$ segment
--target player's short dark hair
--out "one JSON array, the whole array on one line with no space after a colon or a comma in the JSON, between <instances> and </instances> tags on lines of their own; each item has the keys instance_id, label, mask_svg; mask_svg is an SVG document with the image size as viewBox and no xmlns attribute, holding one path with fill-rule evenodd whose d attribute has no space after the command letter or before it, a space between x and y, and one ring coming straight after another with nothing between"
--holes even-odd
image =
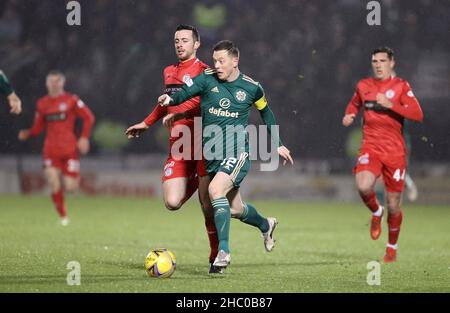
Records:
<instances>
[{"instance_id":1,"label":"player's short dark hair","mask_svg":"<svg viewBox=\"0 0 450 313\"><path fill-rule=\"evenodd\" d=\"M198 31L196 27L191 25L183 24L177 25L176 32L182 30L188 30L192 31L192 33L194 41L200 41L200 36Z\"/></svg>"},{"instance_id":2,"label":"player's short dark hair","mask_svg":"<svg viewBox=\"0 0 450 313\"><path fill-rule=\"evenodd\" d=\"M225 50L229 53L228 54L233 56L234 57L238 57L239 59L240 53L240 52L238 48L232 41L228 40L223 40L214 45L213 51L220 51Z\"/></svg>"},{"instance_id":3,"label":"player's short dark hair","mask_svg":"<svg viewBox=\"0 0 450 313\"><path fill-rule=\"evenodd\" d=\"M49 76L60 76L64 78L65 78L65 74L60 70L52 70L47 74L47 78Z\"/></svg>"},{"instance_id":4,"label":"player's short dark hair","mask_svg":"<svg viewBox=\"0 0 450 313\"><path fill-rule=\"evenodd\" d=\"M390 48L386 46L382 47L379 47L373 50L372 55L372 56L378 53L385 53L387 54L389 59L392 60L394 57L394 53L393 49Z\"/></svg>"}]
</instances>

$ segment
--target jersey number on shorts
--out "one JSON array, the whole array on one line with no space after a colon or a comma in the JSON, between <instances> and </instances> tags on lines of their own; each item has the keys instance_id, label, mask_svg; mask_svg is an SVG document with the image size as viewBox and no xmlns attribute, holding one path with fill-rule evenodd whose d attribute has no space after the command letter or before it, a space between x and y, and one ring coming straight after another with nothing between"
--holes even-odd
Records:
<instances>
[{"instance_id":1,"label":"jersey number on shorts","mask_svg":"<svg viewBox=\"0 0 450 313\"><path fill-rule=\"evenodd\" d=\"M397 169L394 174L393 176L394 180L396 180L398 182L401 180L405 180L406 170L405 168L401 174L401 169Z\"/></svg>"},{"instance_id":2,"label":"jersey number on shorts","mask_svg":"<svg viewBox=\"0 0 450 313\"><path fill-rule=\"evenodd\" d=\"M79 172L80 166L79 161L77 160L70 159L67 164L67 168L68 172Z\"/></svg>"},{"instance_id":3,"label":"jersey number on shorts","mask_svg":"<svg viewBox=\"0 0 450 313\"><path fill-rule=\"evenodd\" d=\"M226 159L221 163L221 167L222 166L228 170L229 170L235 166L238 160L237 159L233 157L230 157Z\"/></svg>"}]
</instances>

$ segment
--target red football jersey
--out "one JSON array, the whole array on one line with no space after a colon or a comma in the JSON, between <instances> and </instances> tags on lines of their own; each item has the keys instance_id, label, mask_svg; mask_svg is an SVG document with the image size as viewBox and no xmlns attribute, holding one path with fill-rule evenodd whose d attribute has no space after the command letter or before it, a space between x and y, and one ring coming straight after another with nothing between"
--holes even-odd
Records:
<instances>
[{"instance_id":1,"label":"red football jersey","mask_svg":"<svg viewBox=\"0 0 450 313\"><path fill-rule=\"evenodd\" d=\"M361 150L370 151L377 154L381 157L388 158L402 157L406 155L406 148L402 131L404 118L421 122L423 118L422 110L407 81L397 77L390 77L382 81L372 78L363 79L358 82L355 93L347 107L345 114L357 114L361 108L364 110L363 115L364 120L363 131L363 139ZM390 109L383 108L376 101L377 93L383 93L394 106Z\"/></svg>"},{"instance_id":2,"label":"red football jersey","mask_svg":"<svg viewBox=\"0 0 450 313\"><path fill-rule=\"evenodd\" d=\"M189 84L194 77L200 74L209 67L198 59L196 58L185 62L181 62L169 66L164 69L164 80L165 88L164 93L169 95L169 96L181 90L181 88L185 83ZM180 125L185 125L191 128L191 134L194 136L193 128L194 124L194 117L201 115L200 106L200 97L197 96L185 102L178 106L164 106L156 105L153 111L143 122L150 126L169 113L180 113L188 111L188 118L179 120L174 123L173 127ZM170 135L170 144L172 145L179 137Z\"/></svg>"},{"instance_id":3,"label":"red football jersey","mask_svg":"<svg viewBox=\"0 0 450 313\"><path fill-rule=\"evenodd\" d=\"M89 138L94 121L94 115L90 110L78 96L66 92L59 96L54 98L47 95L38 100L34 124L31 129L31 136L36 136L42 132L46 127L46 135L43 152L47 156L63 156L77 153L77 140L74 127L77 118L81 118L83 122L83 127L81 137Z\"/></svg>"}]
</instances>

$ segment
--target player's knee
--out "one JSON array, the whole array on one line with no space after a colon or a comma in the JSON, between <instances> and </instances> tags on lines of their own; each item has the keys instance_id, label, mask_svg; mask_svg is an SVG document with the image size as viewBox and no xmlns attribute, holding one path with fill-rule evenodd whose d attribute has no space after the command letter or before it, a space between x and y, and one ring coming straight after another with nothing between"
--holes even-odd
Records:
<instances>
[{"instance_id":1,"label":"player's knee","mask_svg":"<svg viewBox=\"0 0 450 313\"><path fill-rule=\"evenodd\" d=\"M182 205L182 201L181 200L174 197L170 197L166 199L165 200L165 205L168 210L172 211L176 211L180 209Z\"/></svg>"},{"instance_id":2,"label":"player's knee","mask_svg":"<svg viewBox=\"0 0 450 313\"><path fill-rule=\"evenodd\" d=\"M79 188L79 183L77 182L70 182L72 183L67 183L65 186L65 191L71 193L72 193L76 192Z\"/></svg>"},{"instance_id":3,"label":"player's knee","mask_svg":"<svg viewBox=\"0 0 450 313\"><path fill-rule=\"evenodd\" d=\"M222 198L220 197L225 197L225 194L220 186L219 186L215 184L211 183L208 188L208 191L210 199L214 200L215 199Z\"/></svg>"},{"instance_id":4,"label":"player's knee","mask_svg":"<svg viewBox=\"0 0 450 313\"><path fill-rule=\"evenodd\" d=\"M387 197L386 201L386 205L389 213L394 214L398 213L401 209L400 207L400 203L399 199L393 198L391 198Z\"/></svg>"},{"instance_id":5,"label":"player's knee","mask_svg":"<svg viewBox=\"0 0 450 313\"><path fill-rule=\"evenodd\" d=\"M366 181L361 181L357 183L358 192L363 195L367 195L371 193L373 190L372 184Z\"/></svg>"}]
</instances>

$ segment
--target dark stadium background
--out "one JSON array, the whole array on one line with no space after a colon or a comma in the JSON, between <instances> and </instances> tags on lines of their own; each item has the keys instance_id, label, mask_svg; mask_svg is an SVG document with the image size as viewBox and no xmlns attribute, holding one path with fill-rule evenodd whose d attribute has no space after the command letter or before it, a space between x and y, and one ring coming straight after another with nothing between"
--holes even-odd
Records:
<instances>
[{"instance_id":1,"label":"dark stadium background","mask_svg":"<svg viewBox=\"0 0 450 313\"><path fill-rule=\"evenodd\" d=\"M450 109L449 20L450 1L382 1L382 26L368 26L366 22L366 1L351 0L339 1L236 1L160 1L98 0L80 1L82 10L82 26L67 26L65 1L35 0L21 1L7 0L0 3L0 67L8 74L23 102L24 114L17 118L6 118L7 106L1 105L0 153L40 153L42 141L37 140L24 144L17 143L16 135L18 130L31 124L36 100L45 93L44 77L49 70L56 68L65 71L68 79L67 89L80 95L96 114L97 122L107 121L118 122L125 126L140 121L151 111L162 88L162 68L176 61L173 51L172 36L177 23L197 24L203 37L199 57L211 65L211 46L219 40L226 38L235 41L241 50L241 70L262 83L281 128L284 141L296 157L326 160L347 158L344 147L348 130L341 126L342 115L357 80L370 74L370 52L375 47L386 44L396 51L398 75L409 80L424 110L425 119L422 125L410 126L413 148L412 160L445 161L450 159ZM155 131L145 136L145 144L139 142L131 143L122 148L122 152L166 152L167 145L159 143ZM212 21L196 13L204 7L217 16ZM99 152L99 143L93 141L93 154ZM259 123L259 114L252 114L252 122Z\"/></svg>"}]
</instances>

